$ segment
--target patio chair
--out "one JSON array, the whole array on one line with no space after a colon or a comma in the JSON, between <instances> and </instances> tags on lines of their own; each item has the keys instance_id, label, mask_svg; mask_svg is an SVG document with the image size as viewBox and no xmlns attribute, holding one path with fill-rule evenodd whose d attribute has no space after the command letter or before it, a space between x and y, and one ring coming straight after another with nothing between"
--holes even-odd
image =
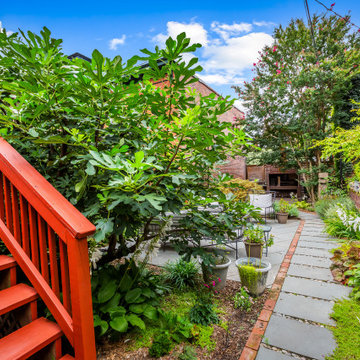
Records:
<instances>
[{"instance_id":1,"label":"patio chair","mask_svg":"<svg viewBox=\"0 0 360 360\"><path fill-rule=\"evenodd\" d=\"M275 199L275 193L273 192L267 192L269 193L261 194L249 194L249 200L250 204L261 209L261 215L264 215L265 220L265 224L266 222L267 215L273 214L275 219L275 213L273 207L273 206Z\"/></svg>"}]
</instances>

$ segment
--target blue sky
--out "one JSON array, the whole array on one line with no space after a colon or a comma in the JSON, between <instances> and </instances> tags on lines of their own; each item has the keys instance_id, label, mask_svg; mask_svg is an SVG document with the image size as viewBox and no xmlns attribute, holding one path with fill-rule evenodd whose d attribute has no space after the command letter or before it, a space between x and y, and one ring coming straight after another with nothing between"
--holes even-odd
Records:
<instances>
[{"instance_id":1,"label":"blue sky","mask_svg":"<svg viewBox=\"0 0 360 360\"><path fill-rule=\"evenodd\" d=\"M281 24L286 27L291 18L298 17L305 18L304 0L283 0L265 1L261 0L243 1L161 1L85 1L7 1L3 0L0 9L0 20L7 31L17 31L18 28L39 32L44 25L52 31L54 37L62 38L64 52L68 54L79 52L89 56L95 47L109 58L119 54L125 59L136 54L143 48L153 49L155 45L161 45L167 36L176 34L185 30L194 42L202 42L204 47L196 52L205 70L199 76L221 94L236 96L231 86L251 78L252 63L256 60L257 52L266 44L271 43L274 26ZM321 0L328 7L335 1L334 10L343 15L351 11L352 21L360 26L360 0L345 0L337 1ZM309 0L310 11L319 13L326 11L314 0Z\"/></svg>"}]
</instances>

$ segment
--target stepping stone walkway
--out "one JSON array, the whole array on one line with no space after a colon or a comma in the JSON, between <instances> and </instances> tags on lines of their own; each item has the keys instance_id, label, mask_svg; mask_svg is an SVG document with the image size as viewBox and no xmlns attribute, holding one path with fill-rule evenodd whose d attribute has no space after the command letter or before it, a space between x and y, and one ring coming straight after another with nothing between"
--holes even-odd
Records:
<instances>
[{"instance_id":1,"label":"stepping stone walkway","mask_svg":"<svg viewBox=\"0 0 360 360\"><path fill-rule=\"evenodd\" d=\"M336 346L332 333L327 327L335 324L330 317L335 299L347 297L351 289L334 282L330 269L331 262L330 257L332 256L329 250L338 246L335 242L330 240L323 231L323 222L318 216L311 214L304 214L305 222L278 298L258 351L256 360L321 359L332 353Z\"/></svg>"}]
</instances>

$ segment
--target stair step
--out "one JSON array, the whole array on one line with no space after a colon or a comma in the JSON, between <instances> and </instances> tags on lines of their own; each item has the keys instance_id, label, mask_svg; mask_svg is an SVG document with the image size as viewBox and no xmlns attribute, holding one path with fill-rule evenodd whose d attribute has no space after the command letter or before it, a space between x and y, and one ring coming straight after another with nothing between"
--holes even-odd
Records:
<instances>
[{"instance_id":1,"label":"stair step","mask_svg":"<svg viewBox=\"0 0 360 360\"><path fill-rule=\"evenodd\" d=\"M18 284L11 287L0 291L0 315L2 315L17 308L33 301L37 299L38 297L37 293L35 289L25 284Z\"/></svg>"},{"instance_id":2,"label":"stair step","mask_svg":"<svg viewBox=\"0 0 360 360\"><path fill-rule=\"evenodd\" d=\"M72 356L68 354L60 358L60 360L75 360L73 356L72 358Z\"/></svg>"},{"instance_id":3,"label":"stair step","mask_svg":"<svg viewBox=\"0 0 360 360\"><path fill-rule=\"evenodd\" d=\"M0 255L0 271L3 270L5 270L16 266L16 262L13 258L6 255Z\"/></svg>"},{"instance_id":4,"label":"stair step","mask_svg":"<svg viewBox=\"0 0 360 360\"><path fill-rule=\"evenodd\" d=\"M43 318L39 318L9 335L1 339L0 340L0 348L1 360L21 360L26 359L53 342L62 336L62 332L59 326L55 323Z\"/></svg>"}]
</instances>

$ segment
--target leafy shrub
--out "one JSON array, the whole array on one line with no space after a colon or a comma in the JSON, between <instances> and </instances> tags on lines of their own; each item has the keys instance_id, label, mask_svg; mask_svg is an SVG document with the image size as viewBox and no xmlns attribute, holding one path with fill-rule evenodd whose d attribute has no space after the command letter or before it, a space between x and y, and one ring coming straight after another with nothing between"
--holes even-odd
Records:
<instances>
[{"instance_id":1,"label":"leafy shrub","mask_svg":"<svg viewBox=\"0 0 360 360\"><path fill-rule=\"evenodd\" d=\"M309 211L313 211L315 210L311 203L309 203L303 200L304 201L297 201L293 204L299 209L307 210Z\"/></svg>"},{"instance_id":2,"label":"leafy shrub","mask_svg":"<svg viewBox=\"0 0 360 360\"><path fill-rule=\"evenodd\" d=\"M242 310L246 311L250 311L253 303L252 299L245 289L246 288L242 287L239 292L236 293L233 299L235 308L239 308Z\"/></svg>"},{"instance_id":3,"label":"leafy shrub","mask_svg":"<svg viewBox=\"0 0 360 360\"><path fill-rule=\"evenodd\" d=\"M292 204L288 203L286 200L282 199L279 200L281 201L275 201L273 205L275 213L288 213L290 217L298 217L299 215L298 209L294 203Z\"/></svg>"},{"instance_id":4,"label":"leafy shrub","mask_svg":"<svg viewBox=\"0 0 360 360\"><path fill-rule=\"evenodd\" d=\"M149 355L152 357L159 358L169 353L171 350L173 346L173 342L171 341L170 336L167 332L162 332L155 337L151 346L149 349Z\"/></svg>"},{"instance_id":5,"label":"leafy shrub","mask_svg":"<svg viewBox=\"0 0 360 360\"><path fill-rule=\"evenodd\" d=\"M332 207L334 207L338 205L342 205L346 207L347 209L352 210L355 208L354 204L351 199L347 196L344 196L340 197L326 197L317 201L315 204L315 209L321 218L325 218L331 215L331 211L327 214L328 209Z\"/></svg>"},{"instance_id":6,"label":"leafy shrub","mask_svg":"<svg viewBox=\"0 0 360 360\"><path fill-rule=\"evenodd\" d=\"M219 321L218 315L216 313L214 304L206 297L200 297L197 302L190 311L189 314L190 321L193 323L198 324L205 326L209 326L211 324L218 323Z\"/></svg>"},{"instance_id":7,"label":"leafy shrub","mask_svg":"<svg viewBox=\"0 0 360 360\"><path fill-rule=\"evenodd\" d=\"M196 284L196 277L198 273L198 265L193 261L186 261L182 258L180 258L176 261L167 263L164 267L165 275L165 279L178 289L181 290L185 289L187 287L194 287Z\"/></svg>"},{"instance_id":8,"label":"leafy shrub","mask_svg":"<svg viewBox=\"0 0 360 360\"><path fill-rule=\"evenodd\" d=\"M252 181L239 178L236 178L222 183L221 187L221 191L226 194L231 193L235 195L236 199L241 201L245 200L250 192L259 194L264 193L264 188L255 181Z\"/></svg>"},{"instance_id":9,"label":"leafy shrub","mask_svg":"<svg viewBox=\"0 0 360 360\"><path fill-rule=\"evenodd\" d=\"M357 300L360 300L360 263L359 263L355 265L350 269L343 274L348 277L348 285L353 287L353 290L351 294L352 297Z\"/></svg>"},{"instance_id":10,"label":"leafy shrub","mask_svg":"<svg viewBox=\"0 0 360 360\"><path fill-rule=\"evenodd\" d=\"M170 312L159 309L158 312L159 316L157 324L162 331L167 331L170 335L171 339L178 343L182 342L182 341L190 339L193 337L192 332L193 325L186 316L183 317L170 311Z\"/></svg>"},{"instance_id":11,"label":"leafy shrub","mask_svg":"<svg viewBox=\"0 0 360 360\"><path fill-rule=\"evenodd\" d=\"M339 247L331 251L333 252L331 269L334 276L337 281L340 281L346 285L348 282L349 276L354 274L346 273L350 270L354 270L360 262L360 241L354 241L350 242L345 242Z\"/></svg>"},{"instance_id":12,"label":"leafy shrub","mask_svg":"<svg viewBox=\"0 0 360 360\"><path fill-rule=\"evenodd\" d=\"M127 262L116 267L108 265L93 273L92 280L93 307L94 313L94 326L98 337L106 334L121 333L127 332L129 328L134 327L145 329L145 319L154 320L158 319L158 312L156 308L158 305L158 297L165 293L165 289L154 280L156 277L150 272L144 269L138 267L132 262Z\"/></svg>"}]
</instances>

